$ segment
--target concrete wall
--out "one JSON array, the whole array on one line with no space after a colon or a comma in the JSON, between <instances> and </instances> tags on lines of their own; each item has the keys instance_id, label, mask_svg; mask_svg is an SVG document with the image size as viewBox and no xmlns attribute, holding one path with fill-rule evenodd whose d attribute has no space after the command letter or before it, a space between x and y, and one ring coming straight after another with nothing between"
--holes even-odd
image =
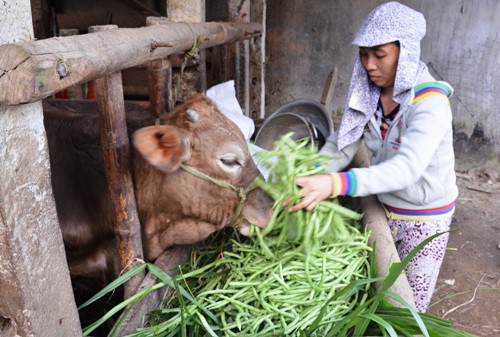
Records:
<instances>
[{"instance_id":1,"label":"concrete wall","mask_svg":"<svg viewBox=\"0 0 500 337\"><path fill-rule=\"evenodd\" d=\"M428 64L433 75L450 83L455 89L455 95L451 100L454 115L455 137L455 149L460 168L466 169L473 166L498 166L500 149L500 113L494 102L500 81L500 0L406 0L401 2L423 13L427 21L427 33L422 43L422 60ZM353 64L358 51L356 47L351 46L351 42L365 16L374 8L385 1L363 0L314 0L294 0L268 2L267 26L266 105L267 114L293 98L311 98L319 100L328 74L334 65L339 69L338 83L332 101L327 107L335 114L340 113L344 107Z\"/></svg>"}]
</instances>

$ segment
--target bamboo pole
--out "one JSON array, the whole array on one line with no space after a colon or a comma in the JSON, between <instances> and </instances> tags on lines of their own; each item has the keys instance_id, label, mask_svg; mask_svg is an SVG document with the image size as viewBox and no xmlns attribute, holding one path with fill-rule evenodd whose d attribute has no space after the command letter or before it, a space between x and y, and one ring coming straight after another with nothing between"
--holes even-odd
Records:
<instances>
[{"instance_id":1,"label":"bamboo pole","mask_svg":"<svg viewBox=\"0 0 500 337\"><path fill-rule=\"evenodd\" d=\"M131 175L129 141L127 131L121 71L96 79L96 86L103 158L108 183L108 187L115 214L115 234L118 241L121 264L127 270L132 268L138 259L143 260L143 255L140 224L138 216L133 184ZM143 275L137 275L125 284L124 290L125 298L132 296L135 292L143 278ZM95 33L118 28L114 25L89 27L89 33Z\"/></svg>"},{"instance_id":2,"label":"bamboo pole","mask_svg":"<svg viewBox=\"0 0 500 337\"><path fill-rule=\"evenodd\" d=\"M0 104L13 105L37 101L47 97L70 86L108 75L120 70L164 58L170 55L188 50L193 46L193 41L202 36L206 36L201 49L251 38L260 35L262 27L259 23L172 23L139 28L123 28L104 31L97 33L10 44L0 46Z\"/></svg>"}]
</instances>

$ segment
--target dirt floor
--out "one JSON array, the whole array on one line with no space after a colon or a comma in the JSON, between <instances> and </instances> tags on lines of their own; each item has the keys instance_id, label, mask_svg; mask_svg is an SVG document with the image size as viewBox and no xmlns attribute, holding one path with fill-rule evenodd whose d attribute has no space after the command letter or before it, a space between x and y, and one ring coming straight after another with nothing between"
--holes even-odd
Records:
<instances>
[{"instance_id":1,"label":"dirt floor","mask_svg":"<svg viewBox=\"0 0 500 337\"><path fill-rule=\"evenodd\" d=\"M451 320L456 328L478 336L500 336L499 309L500 305L500 175L498 171L482 169L478 169L464 173L457 172L460 194L456 204L456 209L451 228L461 228L458 232L451 233L447 251L429 313Z\"/></svg>"}]
</instances>

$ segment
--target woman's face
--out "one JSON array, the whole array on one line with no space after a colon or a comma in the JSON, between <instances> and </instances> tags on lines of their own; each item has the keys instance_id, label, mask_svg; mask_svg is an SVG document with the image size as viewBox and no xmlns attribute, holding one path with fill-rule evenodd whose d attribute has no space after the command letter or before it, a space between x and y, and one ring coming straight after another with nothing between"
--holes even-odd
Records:
<instances>
[{"instance_id":1,"label":"woman's face","mask_svg":"<svg viewBox=\"0 0 500 337\"><path fill-rule=\"evenodd\" d=\"M397 42L371 47L360 47L361 61L369 76L371 81L381 88L390 88L394 86L394 84L399 56L399 46Z\"/></svg>"}]
</instances>

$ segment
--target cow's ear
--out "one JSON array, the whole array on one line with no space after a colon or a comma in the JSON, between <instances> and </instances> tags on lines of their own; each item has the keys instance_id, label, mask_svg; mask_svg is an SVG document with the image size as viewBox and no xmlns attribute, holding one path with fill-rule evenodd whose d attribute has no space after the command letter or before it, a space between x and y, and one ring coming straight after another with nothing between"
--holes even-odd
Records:
<instances>
[{"instance_id":1,"label":"cow's ear","mask_svg":"<svg viewBox=\"0 0 500 337\"><path fill-rule=\"evenodd\" d=\"M136 131L133 136L133 143L136 148L149 163L164 172L169 173L178 169L181 163L187 161L191 155L189 139L182 131L175 127L167 125L162 125L158 126L153 126L142 128Z\"/></svg>"}]
</instances>

